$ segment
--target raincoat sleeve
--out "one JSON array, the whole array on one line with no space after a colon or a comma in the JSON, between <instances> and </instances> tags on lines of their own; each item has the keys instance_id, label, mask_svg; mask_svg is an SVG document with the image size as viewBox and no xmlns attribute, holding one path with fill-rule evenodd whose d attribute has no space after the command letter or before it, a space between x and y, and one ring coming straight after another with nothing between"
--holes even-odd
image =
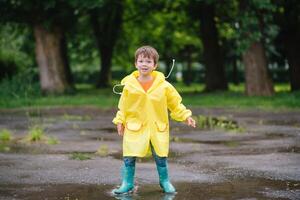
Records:
<instances>
[{"instance_id":1,"label":"raincoat sleeve","mask_svg":"<svg viewBox=\"0 0 300 200\"><path fill-rule=\"evenodd\" d=\"M124 108L125 101L127 93L126 94L126 90L123 89L123 91L119 100L118 107L119 109L117 113L112 122L117 125L119 123L125 124Z\"/></svg>"},{"instance_id":2,"label":"raincoat sleeve","mask_svg":"<svg viewBox=\"0 0 300 200\"><path fill-rule=\"evenodd\" d=\"M167 104L169 111L170 109L170 114L171 118L177 121L184 121L189 117L193 114L192 113L191 110L187 109L186 108L181 102L182 102L182 98L181 97L174 87L170 84L167 85L169 85L167 89L166 96L167 94Z\"/></svg>"}]
</instances>

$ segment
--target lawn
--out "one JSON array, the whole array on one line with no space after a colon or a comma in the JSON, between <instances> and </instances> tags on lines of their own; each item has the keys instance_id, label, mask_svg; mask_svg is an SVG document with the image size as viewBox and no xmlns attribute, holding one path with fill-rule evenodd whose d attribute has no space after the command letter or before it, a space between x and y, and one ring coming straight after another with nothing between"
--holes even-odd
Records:
<instances>
[{"instance_id":1,"label":"lawn","mask_svg":"<svg viewBox=\"0 0 300 200\"><path fill-rule=\"evenodd\" d=\"M174 84L177 89L183 98L183 103L188 106L207 107L219 107L242 108L246 108L277 109L300 109L300 92L291 93L288 84L276 84L275 87L276 94L271 97L249 97L244 95L244 84L237 86L230 84L229 91L224 92L206 93L200 92L204 89L204 84L193 84L190 86L186 86L183 84L177 83L179 84ZM70 106L94 106L102 108L111 108L117 106L119 95L114 94L111 89L97 89L90 85L82 84L80 85L76 85L77 91L75 94L71 95L49 96L25 97L19 97L17 96L10 98L4 96L0 96L0 108L12 108L35 107Z\"/></svg>"}]
</instances>

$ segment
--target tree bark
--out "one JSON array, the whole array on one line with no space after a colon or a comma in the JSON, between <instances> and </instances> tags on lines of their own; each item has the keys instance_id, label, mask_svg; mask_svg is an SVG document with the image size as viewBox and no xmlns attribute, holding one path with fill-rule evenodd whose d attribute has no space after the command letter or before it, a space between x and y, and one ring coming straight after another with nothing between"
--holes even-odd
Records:
<instances>
[{"instance_id":1,"label":"tree bark","mask_svg":"<svg viewBox=\"0 0 300 200\"><path fill-rule=\"evenodd\" d=\"M113 51L121 28L123 11L123 5L122 1L116 0L112 0L114 1L109 1L104 5L102 9L95 9L90 12L91 20L92 27L95 35L99 51L101 62L100 71L100 75L97 83L97 87L109 87L111 84L111 70Z\"/></svg>"},{"instance_id":2,"label":"tree bark","mask_svg":"<svg viewBox=\"0 0 300 200\"><path fill-rule=\"evenodd\" d=\"M287 35L285 39L285 48L286 56L288 61L289 67L289 73L290 77L291 91L299 91L300 89L300 56L299 54L300 50L299 43L300 45L300 40L299 35L294 34L296 33L292 33L288 35Z\"/></svg>"},{"instance_id":3,"label":"tree bark","mask_svg":"<svg viewBox=\"0 0 300 200\"><path fill-rule=\"evenodd\" d=\"M183 52L186 62L187 69L186 70L186 76L183 76L183 80L186 85L189 86L191 85L192 81L192 58L191 56L192 52L192 48L191 46L187 46L185 49L184 54Z\"/></svg>"},{"instance_id":4,"label":"tree bark","mask_svg":"<svg viewBox=\"0 0 300 200\"><path fill-rule=\"evenodd\" d=\"M285 10L283 22L280 25L282 30L283 40L284 49L286 57L288 61L289 67L289 72L291 88L292 91L296 91L300 90L300 34L300 21L298 16L300 11L300 6L295 3L299 2L294 0L295 1L289 0L291 1L285 1L284 10Z\"/></svg>"},{"instance_id":5,"label":"tree bark","mask_svg":"<svg viewBox=\"0 0 300 200\"><path fill-rule=\"evenodd\" d=\"M284 38L283 37L284 45L284 49L286 57L288 62L289 68L289 75L290 81L291 91L296 91L300 90L300 56L299 54L300 50L299 43L300 45L300 40L299 35L293 32L289 32L288 34L286 31Z\"/></svg>"},{"instance_id":6,"label":"tree bark","mask_svg":"<svg viewBox=\"0 0 300 200\"><path fill-rule=\"evenodd\" d=\"M244 54L243 57L243 61L245 68L246 91L247 96L270 96L274 94L273 84L271 79L269 77L267 66L267 59L266 57L264 48L261 42L254 42Z\"/></svg>"},{"instance_id":7,"label":"tree bark","mask_svg":"<svg viewBox=\"0 0 300 200\"><path fill-rule=\"evenodd\" d=\"M215 10L214 5L210 4L202 3L200 7L200 19L201 31L202 39L204 47L204 60L206 72L205 77L205 84L206 86L205 91L227 90L228 88L228 84L226 79L224 67L223 62L224 61L218 41L218 34L215 23L214 18L215 17L214 10Z\"/></svg>"},{"instance_id":8,"label":"tree bark","mask_svg":"<svg viewBox=\"0 0 300 200\"><path fill-rule=\"evenodd\" d=\"M37 24L34 27L34 32L36 44L35 43L36 58L39 69L39 73L40 79L41 89L44 94L59 94L71 91L74 89L72 79L71 72L69 67L66 49L66 44L64 34L60 28L55 26L52 30L48 30L41 25Z\"/></svg>"},{"instance_id":9,"label":"tree bark","mask_svg":"<svg viewBox=\"0 0 300 200\"><path fill-rule=\"evenodd\" d=\"M233 60L232 65L232 81L234 85L238 85L239 83L239 77L237 64L237 60Z\"/></svg>"}]
</instances>

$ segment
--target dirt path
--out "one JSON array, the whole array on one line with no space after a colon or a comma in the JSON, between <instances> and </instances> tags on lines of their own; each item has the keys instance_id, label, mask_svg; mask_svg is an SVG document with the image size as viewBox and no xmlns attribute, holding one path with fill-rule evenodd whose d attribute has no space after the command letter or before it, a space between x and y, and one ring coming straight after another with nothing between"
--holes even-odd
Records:
<instances>
[{"instance_id":1,"label":"dirt path","mask_svg":"<svg viewBox=\"0 0 300 200\"><path fill-rule=\"evenodd\" d=\"M205 109L193 108L194 115L202 115L228 119L236 122L245 131L241 132L227 131L221 128L207 129L191 129L180 123L171 122L171 142L169 163L171 178L178 191L177 195L166 195L162 193L157 183L158 179L154 163L151 158L138 160L136 174L137 192L130 196L114 197L110 195L110 190L120 183L119 169L122 163L121 156L121 139L116 133L111 120L115 111L83 107L79 108L57 108L38 110L0 110L0 130L5 128L13 132L14 138L0 154L0 199L136 199L300 199L300 111L281 111L275 112L255 110ZM42 143L26 143L22 142L32 124L44 127L47 136L52 136L58 139L60 143L53 145ZM91 158L87 160L75 160L70 158L75 152L83 153Z\"/></svg>"}]
</instances>

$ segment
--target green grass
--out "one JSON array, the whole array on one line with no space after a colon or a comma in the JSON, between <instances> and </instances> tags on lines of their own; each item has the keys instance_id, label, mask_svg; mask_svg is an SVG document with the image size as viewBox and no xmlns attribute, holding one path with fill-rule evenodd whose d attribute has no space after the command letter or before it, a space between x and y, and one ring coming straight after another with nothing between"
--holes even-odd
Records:
<instances>
[{"instance_id":1,"label":"green grass","mask_svg":"<svg viewBox=\"0 0 300 200\"><path fill-rule=\"evenodd\" d=\"M43 128L38 126L33 126L35 127L30 128L29 132L29 136L28 134L30 141L40 141L44 136L45 135L44 130Z\"/></svg>"},{"instance_id":2,"label":"green grass","mask_svg":"<svg viewBox=\"0 0 300 200\"><path fill-rule=\"evenodd\" d=\"M230 90L225 92L206 93L202 93L204 86L203 84L193 84L190 86L186 86L182 84L175 84L175 86L183 98L183 103L188 106L207 107L253 108L270 109L300 109L300 92L293 93L289 92L290 89L288 84L276 84L275 87L276 94L271 97L249 97L244 94L244 84L237 85L230 85ZM0 95L0 108L13 108L36 107L77 106L93 106L106 109L109 108L116 108L118 103L119 95L114 94L111 89L97 89L89 85L77 85L77 93L73 95L47 96L27 98L7 98Z\"/></svg>"},{"instance_id":3,"label":"green grass","mask_svg":"<svg viewBox=\"0 0 300 200\"><path fill-rule=\"evenodd\" d=\"M97 150L95 153L95 154L100 156L103 157L107 156L109 153L109 149L107 145L101 145Z\"/></svg>"},{"instance_id":4,"label":"green grass","mask_svg":"<svg viewBox=\"0 0 300 200\"><path fill-rule=\"evenodd\" d=\"M112 89L96 89L93 87L84 85L84 87L80 84L77 88L77 93L73 95L44 96L40 97L24 98L10 98L0 97L0 108L13 108L30 107L32 106L37 107L70 106L97 106L103 108L108 108L113 107L117 104L119 96L112 93Z\"/></svg>"},{"instance_id":5,"label":"green grass","mask_svg":"<svg viewBox=\"0 0 300 200\"><path fill-rule=\"evenodd\" d=\"M197 127L203 129L213 129L220 128L224 130L230 131L238 133L242 133L245 131L243 127L239 126L237 121L230 120L230 119L224 116L222 117L214 117L210 116L199 115L193 117L195 118L197 123Z\"/></svg>"},{"instance_id":6,"label":"green grass","mask_svg":"<svg viewBox=\"0 0 300 200\"><path fill-rule=\"evenodd\" d=\"M79 161L86 160L90 160L91 158L91 156L90 155L86 153L75 152L73 153L69 156L69 159L74 160L81 160Z\"/></svg>"},{"instance_id":7,"label":"green grass","mask_svg":"<svg viewBox=\"0 0 300 200\"><path fill-rule=\"evenodd\" d=\"M60 142L56 137L50 136L48 139L47 143L50 145L55 145L60 143Z\"/></svg>"},{"instance_id":8,"label":"green grass","mask_svg":"<svg viewBox=\"0 0 300 200\"><path fill-rule=\"evenodd\" d=\"M4 129L0 130L0 141L3 142L7 142L11 141L12 137L12 133L8 130L7 129Z\"/></svg>"},{"instance_id":9,"label":"green grass","mask_svg":"<svg viewBox=\"0 0 300 200\"><path fill-rule=\"evenodd\" d=\"M32 142L47 141L48 138L45 135L45 133L44 128L38 125L36 125L34 126L29 128L29 129L28 133L24 139L24 141L28 142Z\"/></svg>"},{"instance_id":10,"label":"green grass","mask_svg":"<svg viewBox=\"0 0 300 200\"><path fill-rule=\"evenodd\" d=\"M10 147L6 144L4 143L0 143L0 152L9 152L10 151Z\"/></svg>"}]
</instances>

